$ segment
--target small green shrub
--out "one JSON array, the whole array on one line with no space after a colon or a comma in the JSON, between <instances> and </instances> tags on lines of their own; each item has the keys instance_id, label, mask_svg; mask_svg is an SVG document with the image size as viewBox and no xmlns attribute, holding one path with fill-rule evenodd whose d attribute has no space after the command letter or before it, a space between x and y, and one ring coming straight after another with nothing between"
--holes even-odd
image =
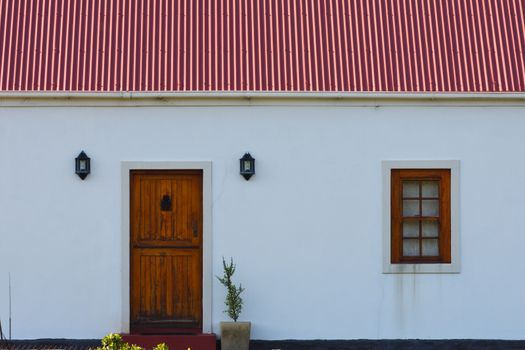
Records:
<instances>
[{"instance_id":1,"label":"small green shrub","mask_svg":"<svg viewBox=\"0 0 525 350\"><path fill-rule=\"evenodd\" d=\"M97 348L97 350L119 350L124 349L124 343L127 347L128 349L129 345L129 344L123 342L122 338L119 334L111 333L107 335L102 339L102 347Z\"/></svg>"},{"instance_id":2,"label":"small green shrub","mask_svg":"<svg viewBox=\"0 0 525 350\"><path fill-rule=\"evenodd\" d=\"M153 350L169 350L169 347L164 343L159 343L161 344L157 344Z\"/></svg>"},{"instance_id":3,"label":"small green shrub","mask_svg":"<svg viewBox=\"0 0 525 350\"><path fill-rule=\"evenodd\" d=\"M119 334L111 333L107 335L102 339L102 346L90 350L146 350L141 347L137 345L131 344L124 342ZM161 344L157 344L153 350L169 350L168 346L164 343L159 343Z\"/></svg>"},{"instance_id":4,"label":"small green shrub","mask_svg":"<svg viewBox=\"0 0 525 350\"><path fill-rule=\"evenodd\" d=\"M224 311L228 316L236 322L242 310L243 301L240 295L245 289L240 284L238 288L236 285L234 285L231 279L235 271L236 267L231 257L229 265L227 264L223 256L223 265L224 273L222 278L217 276L216 276L220 283L224 285L227 289L227 293L225 303L228 309Z\"/></svg>"}]
</instances>

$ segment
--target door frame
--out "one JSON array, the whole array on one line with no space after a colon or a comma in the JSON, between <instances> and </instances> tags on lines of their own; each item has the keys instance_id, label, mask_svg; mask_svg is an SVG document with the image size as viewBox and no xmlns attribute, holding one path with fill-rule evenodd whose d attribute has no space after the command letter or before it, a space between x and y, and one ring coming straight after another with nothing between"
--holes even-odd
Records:
<instances>
[{"instance_id":1,"label":"door frame","mask_svg":"<svg viewBox=\"0 0 525 350\"><path fill-rule=\"evenodd\" d=\"M202 253L202 333L212 333L212 282L213 278L212 263L212 161L121 161L121 182L122 186L121 191L121 295L122 305L121 332L126 333L130 333L130 218L130 170L202 170L203 174L203 230Z\"/></svg>"}]
</instances>

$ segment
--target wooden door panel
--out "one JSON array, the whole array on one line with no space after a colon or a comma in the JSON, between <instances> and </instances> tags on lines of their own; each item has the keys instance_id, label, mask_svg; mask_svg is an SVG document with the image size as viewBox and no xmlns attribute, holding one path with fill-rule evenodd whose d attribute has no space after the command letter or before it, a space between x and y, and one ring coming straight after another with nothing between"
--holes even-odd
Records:
<instances>
[{"instance_id":1,"label":"wooden door panel","mask_svg":"<svg viewBox=\"0 0 525 350\"><path fill-rule=\"evenodd\" d=\"M202 322L202 171L131 171L131 180L130 212L131 218L131 267L130 276L131 318L132 332L134 327L142 329L146 326L170 328L201 328Z\"/></svg>"},{"instance_id":2,"label":"wooden door panel","mask_svg":"<svg viewBox=\"0 0 525 350\"><path fill-rule=\"evenodd\" d=\"M132 185L132 191L136 193L131 209L136 219L133 226L132 243L139 244L177 246L199 246L202 239L202 175L181 174L174 178L167 178L167 174L163 176L152 175L148 176L138 175L133 178ZM161 210L161 202L164 196L168 196L171 201L171 210Z\"/></svg>"},{"instance_id":3,"label":"wooden door panel","mask_svg":"<svg viewBox=\"0 0 525 350\"><path fill-rule=\"evenodd\" d=\"M194 249L153 249L148 248L137 250L134 255L134 265L138 271L139 277L136 281L133 304L138 305L133 311L132 319L140 323L151 321L167 321L189 323L198 325L200 321L202 293L200 274L201 266L199 252Z\"/></svg>"}]
</instances>

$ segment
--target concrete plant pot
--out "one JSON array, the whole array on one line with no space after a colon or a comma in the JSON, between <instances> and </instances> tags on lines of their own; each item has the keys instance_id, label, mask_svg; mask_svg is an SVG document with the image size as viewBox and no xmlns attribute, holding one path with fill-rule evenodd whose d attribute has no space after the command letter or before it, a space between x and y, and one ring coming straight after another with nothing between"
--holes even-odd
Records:
<instances>
[{"instance_id":1,"label":"concrete plant pot","mask_svg":"<svg viewBox=\"0 0 525 350\"><path fill-rule=\"evenodd\" d=\"M249 322L220 322L221 334L221 350L249 350L251 323Z\"/></svg>"}]
</instances>

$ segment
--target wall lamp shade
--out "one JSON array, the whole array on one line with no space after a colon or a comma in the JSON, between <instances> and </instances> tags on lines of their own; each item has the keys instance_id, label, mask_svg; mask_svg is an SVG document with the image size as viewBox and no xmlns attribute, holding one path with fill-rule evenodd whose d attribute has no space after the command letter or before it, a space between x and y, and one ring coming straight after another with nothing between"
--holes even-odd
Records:
<instances>
[{"instance_id":1,"label":"wall lamp shade","mask_svg":"<svg viewBox=\"0 0 525 350\"><path fill-rule=\"evenodd\" d=\"M249 153L245 153L243 157L240 160L240 174L247 180L249 180L255 173L255 160Z\"/></svg>"},{"instance_id":2,"label":"wall lamp shade","mask_svg":"<svg viewBox=\"0 0 525 350\"><path fill-rule=\"evenodd\" d=\"M90 173L90 159L83 150L75 159L75 172L83 181Z\"/></svg>"}]
</instances>

